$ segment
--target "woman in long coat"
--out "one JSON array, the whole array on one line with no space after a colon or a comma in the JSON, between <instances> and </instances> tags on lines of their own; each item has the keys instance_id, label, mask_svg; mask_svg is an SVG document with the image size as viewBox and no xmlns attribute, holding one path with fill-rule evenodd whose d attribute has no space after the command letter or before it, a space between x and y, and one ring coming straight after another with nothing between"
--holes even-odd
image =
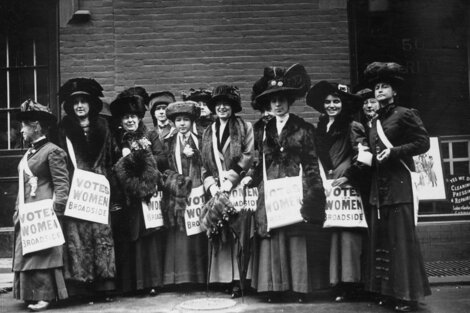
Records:
<instances>
[{"instance_id":1,"label":"woman in long coat","mask_svg":"<svg viewBox=\"0 0 470 313\"><path fill-rule=\"evenodd\" d=\"M158 287L163 286L163 271L165 232L157 228L146 229L142 208L142 201L148 201L156 193L157 187L161 187L161 174L157 167L163 159L163 146L156 133L150 133L145 126L142 119L146 111L146 105L148 101L148 95L143 87L134 87L125 90L111 103L110 108L113 117L120 126L116 131L115 136L120 158L114 167L115 185L120 191L120 197L115 197L113 217L117 256L118 283L121 291L125 293L140 291L147 291L151 295L156 295Z\"/></svg>"},{"instance_id":2,"label":"woman in long coat","mask_svg":"<svg viewBox=\"0 0 470 313\"><path fill-rule=\"evenodd\" d=\"M59 125L59 145L71 156L67 144L67 138L69 139L73 148L78 169L84 170L103 175L109 179L115 158L114 153L115 147L107 120L99 115L103 105L100 99L103 95L101 85L93 79L81 78L76 78L68 81L59 89L60 100L66 113ZM116 273L114 243L111 225L92 222L65 216L64 221L65 250L64 259L64 273L70 295L91 296L105 296L106 293L115 289L114 279ZM70 178L74 176L74 165L69 161Z\"/></svg>"},{"instance_id":3,"label":"woman in long coat","mask_svg":"<svg viewBox=\"0 0 470 313\"><path fill-rule=\"evenodd\" d=\"M206 282L207 274L208 241L204 232L188 236L186 232L184 213L186 205L181 206L174 205L163 209L170 221L167 235L164 268L164 285L170 285L188 283L201 284ZM180 174L189 180L193 189L202 186L202 163L200 149L201 143L191 131L195 122L199 115L199 110L196 103L192 101L170 103L166 110L166 115L174 124L177 132L171 137L164 141L168 155L169 169L173 175L167 174L172 179ZM178 184L169 181L167 185L179 188ZM168 194L179 194L180 190L168 191Z\"/></svg>"},{"instance_id":4,"label":"woman in long coat","mask_svg":"<svg viewBox=\"0 0 470 313\"><path fill-rule=\"evenodd\" d=\"M370 202L373 207L370 229L371 236L370 247L370 278L366 286L368 290L390 298L395 302L395 310L403 312L417 309L417 301L431 293L417 236L414 215L418 213L413 204L412 180L409 169L414 169L414 163L412 157L426 152L429 148L429 138L426 130L416 111L400 106L398 100L399 87L403 84L403 68L395 63L374 62L366 68L365 77L375 92L375 98L380 102L380 108L377 112L378 117L372 121L372 126L369 133L369 144L374 155L375 163L373 167ZM382 128L384 135L379 135Z\"/></svg>"},{"instance_id":5,"label":"woman in long coat","mask_svg":"<svg viewBox=\"0 0 470 313\"><path fill-rule=\"evenodd\" d=\"M307 240L312 224L302 222L274 229L267 232L267 221L264 195L263 166L265 166L268 180L289 177L299 176L301 165L303 173L302 177L303 187L303 202L300 210L303 218L313 223L324 223L324 214L325 196L320 176L316 153L314 146L314 127L299 117L289 112L294 101L304 95L310 85L310 80L303 66L297 64L286 70L277 67L265 68L263 77L257 83L263 85L255 99L259 104L269 105L275 117L266 124L262 142L257 145L260 149L259 164L255 172L251 185L257 186L260 191L256 216L258 241L253 262L253 268L252 287L259 292L268 292L267 301L271 302L276 294L289 291L296 293L299 301L303 301L304 295L313 289L313 281L309 271L309 255ZM265 165L263 161L264 154Z\"/></svg>"},{"instance_id":6,"label":"woman in long coat","mask_svg":"<svg viewBox=\"0 0 470 313\"><path fill-rule=\"evenodd\" d=\"M56 123L56 118L46 107L29 100L21 105L21 111L18 115L18 119L23 122L21 131L26 142L30 143L31 145L21 162L26 162L30 174L19 164L19 174L24 176L24 186L23 191L24 203L29 203L47 199L53 199L54 210L57 216L63 215L69 192L69 179L67 167L67 155L63 150L48 140L47 133L50 126ZM14 297L30 303L27 308L32 311L46 310L52 300L64 299L68 296L62 271L63 265L63 247L59 246L23 255L18 206L18 199L13 217L15 234L13 266L14 276L13 287Z\"/></svg>"},{"instance_id":7,"label":"woman in long coat","mask_svg":"<svg viewBox=\"0 0 470 313\"><path fill-rule=\"evenodd\" d=\"M221 85L213 90L212 97L208 104L209 109L217 116L216 121L206 128L202 137L202 157L204 168L203 181L205 189L213 196L219 191L229 192L238 185L252 164L253 160L253 133L252 124L235 115L242 110L239 89L233 86ZM231 236L228 243L219 246L217 250L213 248L211 257L210 282L223 283L233 283L234 280L238 280L239 276L236 258L235 242ZM240 297L240 288L234 285L232 289L232 297ZM213 141L218 144L214 147ZM218 167L219 159L221 168Z\"/></svg>"},{"instance_id":8,"label":"woman in long coat","mask_svg":"<svg viewBox=\"0 0 470 313\"><path fill-rule=\"evenodd\" d=\"M359 110L361 106L362 99L349 93L346 85L321 81L312 87L307 94L307 104L321 113L315 136L315 146L327 180L333 180L331 187L340 187L345 184L355 187L357 191L362 190L362 177L368 175L367 166L357 160L360 143L366 149L368 145L364 127L359 123L352 120L352 114ZM367 234L365 228L333 228L331 238L330 263L330 284L336 288L336 301L352 300L358 293L364 272L362 259L363 245Z\"/></svg>"}]
</instances>

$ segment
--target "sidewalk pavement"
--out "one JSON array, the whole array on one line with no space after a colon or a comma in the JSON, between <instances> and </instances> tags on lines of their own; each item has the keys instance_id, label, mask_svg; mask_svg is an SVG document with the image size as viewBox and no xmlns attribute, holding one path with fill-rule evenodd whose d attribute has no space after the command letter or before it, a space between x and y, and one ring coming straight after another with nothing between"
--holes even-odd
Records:
<instances>
[{"instance_id":1,"label":"sidewalk pavement","mask_svg":"<svg viewBox=\"0 0 470 313\"><path fill-rule=\"evenodd\" d=\"M334 296L328 291L321 291L309 296L305 303L288 302L276 303L267 303L262 295L250 294L241 299L235 299L234 305L222 310L203 310L195 306L187 305L192 301L202 300L208 298L212 301L219 299L230 302L228 295L220 292L212 291L178 291L163 292L154 297L142 296L116 297L114 302L65 301L54 305L48 312L88 312L105 313L134 312L145 313L149 312L180 313L206 313L210 312L225 313L251 312L256 313L266 312L270 313L285 312L314 313L318 312L333 313L347 312L378 313L393 312L392 308L381 307L369 301L336 303L332 301ZM420 305L419 313L453 313L470 312L470 285L465 282L456 281L451 284L432 284L432 295L426 298ZM0 295L0 313L27 312L24 302L13 299L12 291ZM12 287L11 259L0 259L0 287Z\"/></svg>"}]
</instances>

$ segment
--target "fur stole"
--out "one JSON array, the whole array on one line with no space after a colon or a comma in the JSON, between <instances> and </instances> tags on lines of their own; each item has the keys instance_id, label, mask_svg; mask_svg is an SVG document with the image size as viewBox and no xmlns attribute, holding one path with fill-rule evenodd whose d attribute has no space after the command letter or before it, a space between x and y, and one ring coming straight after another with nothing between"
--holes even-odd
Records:
<instances>
[{"instance_id":1,"label":"fur stole","mask_svg":"<svg viewBox=\"0 0 470 313\"><path fill-rule=\"evenodd\" d=\"M100 166L100 162L103 160L103 155L109 147L106 143L110 134L108 123L105 118L98 116L94 117L90 117L90 124L88 138L85 136L84 132L77 119L66 115L63 118L59 126L61 130L61 146L66 148L65 137L66 135L72 143L79 167L85 170L92 170Z\"/></svg>"},{"instance_id":2,"label":"fur stole","mask_svg":"<svg viewBox=\"0 0 470 313\"><path fill-rule=\"evenodd\" d=\"M114 168L117 178L120 184L128 197L149 200L156 190L156 186L160 184L161 179L161 175L157 168L156 160L155 159L150 151L146 149L141 149L139 150L135 150L126 156L121 158L116 164Z\"/></svg>"},{"instance_id":3,"label":"fur stole","mask_svg":"<svg viewBox=\"0 0 470 313\"><path fill-rule=\"evenodd\" d=\"M180 231L185 231L184 214L192 188L192 183L191 179L171 170L167 170L164 172L163 197L163 214L166 225L173 227L177 226Z\"/></svg>"},{"instance_id":4,"label":"fur stole","mask_svg":"<svg viewBox=\"0 0 470 313\"><path fill-rule=\"evenodd\" d=\"M236 168L238 163L240 159L242 148L242 144L245 140L247 129L246 123L239 117L233 115L229 120L228 125L229 129L230 143L230 159L225 161L229 169ZM213 153L212 134L212 124L205 129L202 139L202 159L205 160L205 165L210 174L215 177L218 177L218 171L216 163L214 157Z\"/></svg>"}]
</instances>

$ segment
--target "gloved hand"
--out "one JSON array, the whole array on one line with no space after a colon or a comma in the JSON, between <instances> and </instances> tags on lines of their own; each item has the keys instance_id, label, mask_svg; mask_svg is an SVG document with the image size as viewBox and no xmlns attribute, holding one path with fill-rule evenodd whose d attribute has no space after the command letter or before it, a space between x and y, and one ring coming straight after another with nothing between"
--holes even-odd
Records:
<instances>
[{"instance_id":1,"label":"gloved hand","mask_svg":"<svg viewBox=\"0 0 470 313\"><path fill-rule=\"evenodd\" d=\"M221 185L221 191L226 192L230 192L233 186L232 182L228 181L230 180L225 180Z\"/></svg>"},{"instance_id":2,"label":"gloved hand","mask_svg":"<svg viewBox=\"0 0 470 313\"><path fill-rule=\"evenodd\" d=\"M214 197L216 193L220 191L219 187L215 184L214 184L210 186L209 189L211 196Z\"/></svg>"},{"instance_id":3,"label":"gloved hand","mask_svg":"<svg viewBox=\"0 0 470 313\"><path fill-rule=\"evenodd\" d=\"M240 182L240 186L243 187L248 185L252 183L253 180L252 177L248 176L245 176Z\"/></svg>"}]
</instances>

